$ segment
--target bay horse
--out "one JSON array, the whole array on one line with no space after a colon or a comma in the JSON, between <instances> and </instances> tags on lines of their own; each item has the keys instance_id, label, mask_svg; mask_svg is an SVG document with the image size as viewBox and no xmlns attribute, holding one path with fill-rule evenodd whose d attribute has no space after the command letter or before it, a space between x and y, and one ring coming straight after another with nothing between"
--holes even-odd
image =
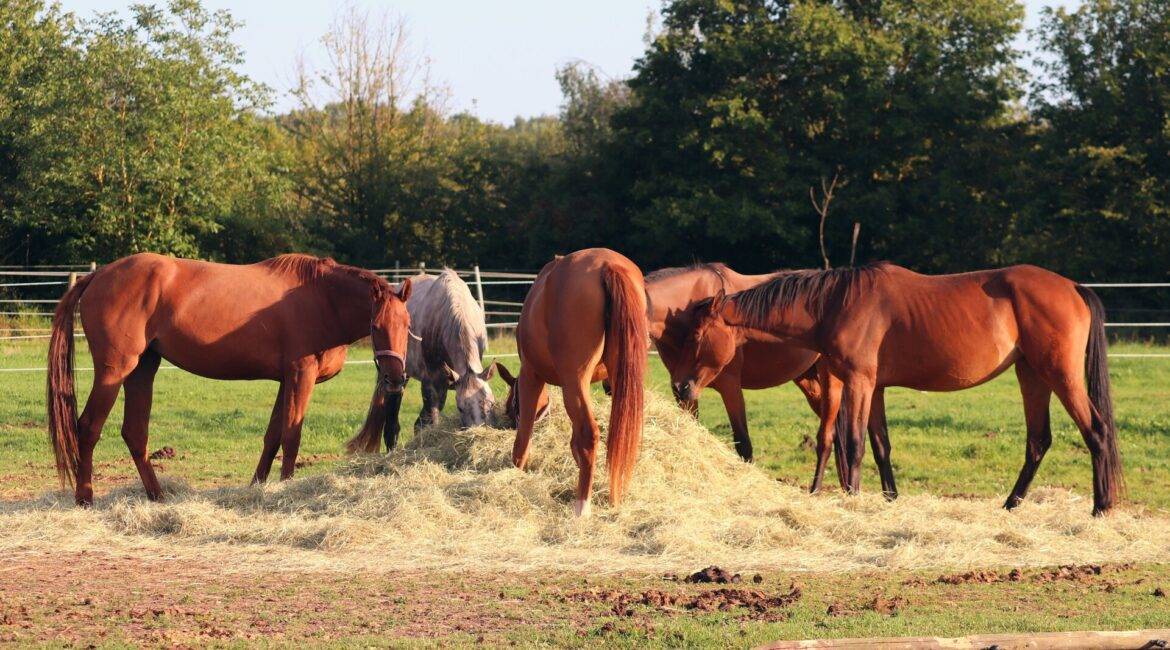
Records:
<instances>
[{"instance_id":1,"label":"bay horse","mask_svg":"<svg viewBox=\"0 0 1170 650\"><path fill-rule=\"evenodd\" d=\"M707 341L691 347L691 356L683 354L688 339L698 332L690 307L698 301L711 298L721 291L732 293L752 288L774 278L775 274L744 275L719 262L657 270L645 276L646 290L650 300L649 333L662 362L670 374L672 390L681 407L696 414L699 394L708 385L721 395L730 422L736 452L746 461L751 462L753 457L743 391L771 388L791 381L799 388L814 413L821 415L821 391L815 364L819 353L743 328L736 331L736 344L729 349ZM890 499L896 498L897 490L889 458L890 446L880 391L875 392L875 401L868 429L875 459L881 476L883 492ZM837 460L838 477L843 489L848 489L844 436L835 436L834 454ZM723 351L732 353L726 358L720 356Z\"/></svg>"},{"instance_id":2,"label":"bay horse","mask_svg":"<svg viewBox=\"0 0 1170 650\"><path fill-rule=\"evenodd\" d=\"M414 426L416 431L438 421L449 390L453 390L461 424L465 428L487 424L495 404L495 398L489 383L494 374L495 364L484 369L482 359L487 347L487 331L483 311L467 284L452 270L446 269L437 275L419 274L410 278L412 289L407 304L413 335L420 337L407 349L406 366L408 375L419 380L423 404ZM395 448L400 430L398 419L403 394L386 395L384 391L375 390L374 400L386 400L385 408L373 412L385 412L385 422L373 421L346 445L350 452L377 452L383 438L388 450Z\"/></svg>"},{"instance_id":3,"label":"bay horse","mask_svg":"<svg viewBox=\"0 0 1170 650\"><path fill-rule=\"evenodd\" d=\"M751 329L821 353L827 406L818 435L818 458L813 485L819 485L839 408L850 436L850 482L855 492L859 485L861 430L871 411L875 389L896 385L926 391L955 391L983 384L1014 365L1023 397L1027 437L1024 465L1003 507L1011 509L1020 504L1051 441L1049 402L1054 392L1080 431L1092 457L1094 516L1108 512L1125 489L1109 380L1103 304L1092 290L1052 272L1030 265L930 277L886 262L850 269L788 271L754 288L728 296L721 293L694 306L702 323L700 337L729 346L740 329Z\"/></svg>"},{"instance_id":4,"label":"bay horse","mask_svg":"<svg viewBox=\"0 0 1170 650\"><path fill-rule=\"evenodd\" d=\"M55 311L49 348L47 392L49 434L62 484L74 484L77 505L92 504L92 453L121 387L125 388L125 413L121 431L149 499L158 501L163 493L146 453L154 377L162 359L201 377L230 380L268 379L281 382L253 482L265 482L279 446L283 451L281 479L293 476L303 420L314 385L340 373L350 344L369 335L372 340L380 385L388 393L401 393L408 379L405 366L410 320L405 303L412 290L408 280L397 290L369 271L306 255L285 255L250 265L229 265L139 253L116 261L80 279L62 298ZM79 304L83 327L94 362L94 384L79 420L74 385L74 312Z\"/></svg>"},{"instance_id":5,"label":"bay horse","mask_svg":"<svg viewBox=\"0 0 1170 650\"><path fill-rule=\"evenodd\" d=\"M538 416L547 408L547 384L562 387L565 408L572 423L571 449L579 470L574 511L578 517L588 517L599 429L593 414L589 384L609 378L613 397L606 443L610 504L619 505L634 467L641 435L645 376L648 347L645 288L642 273L632 261L611 250L594 247L556 258L541 270L524 301L516 333L521 364L518 376L512 381L506 405L518 428L513 450L513 463L522 470L527 464L533 426ZM513 377L501 366L501 374L507 381Z\"/></svg>"}]
</instances>

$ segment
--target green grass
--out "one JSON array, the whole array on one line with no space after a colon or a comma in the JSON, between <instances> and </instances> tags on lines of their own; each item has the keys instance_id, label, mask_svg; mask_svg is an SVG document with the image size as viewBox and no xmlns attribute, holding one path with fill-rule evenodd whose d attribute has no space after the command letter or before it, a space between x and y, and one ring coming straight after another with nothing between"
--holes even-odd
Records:
<instances>
[{"instance_id":1,"label":"green grass","mask_svg":"<svg viewBox=\"0 0 1170 650\"><path fill-rule=\"evenodd\" d=\"M726 613L701 614L636 607L633 616L614 616L604 604L565 600L564 594L578 588L608 587L631 592L674 588L657 576L633 575L593 579L587 587L575 576L496 576L469 591L487 620L516 621L515 625L494 623L486 641L500 644L641 646L748 645L780 638L873 636L1157 627L1170 620L1169 599L1151 596L1154 586L1170 587L1170 563L1123 568L1088 585L1069 581L947 585L934 582L940 572L770 575L764 588L774 591L794 580L805 583L805 593L786 620L766 622ZM1014 373L1009 372L985 386L959 393L929 394L900 389L886 391L894 464L902 492L1003 497L1015 479L1024 451L1023 415ZM251 477L276 391L274 382L214 382L173 369L160 371L156 385L150 449L173 446L179 457L161 462L163 474L200 486L244 483ZM1170 509L1170 358L1114 358L1111 369L1131 506ZM44 425L44 372L0 372L6 399L0 401L0 495L13 500L56 485ZM758 465L780 480L804 485L812 470L813 452L802 440L814 432L816 422L799 392L792 385L746 394ZM352 365L336 378L317 387L306 422L301 450L302 474L328 471L341 456L342 444L360 427L372 388L372 365ZM1054 444L1037 476L1036 485L1062 485L1088 495L1090 482L1089 456L1065 412L1053 401ZM96 455L98 493L138 479L119 436L121 404L110 417ZM44 366L45 341L0 342L0 369ZM718 396L708 391L701 402L700 420L729 445L731 432ZM317 640L344 646L384 643L388 638L339 629ZM863 604L879 592L908 599L897 615L866 611ZM417 384L410 384L400 419L407 439L420 404ZM437 645L471 645L477 635L445 629L429 640ZM656 357L651 359L650 389L668 393L668 377ZM1119 343L1112 352L1170 354L1170 348ZM390 601L403 612L381 619L412 621L410 593ZM867 457L864 489L877 488L876 469ZM81 399L88 393L92 372L78 371ZM419 576L441 594L447 577ZM513 352L512 342L500 339L491 345L493 353ZM829 604L842 604L853 611L846 616L829 616ZM351 360L370 360L368 347L353 348ZM78 353L78 367L92 365L84 345ZM309 578L293 590L316 589L317 578ZM498 378L492 384L500 400L506 390ZM514 370L518 362L512 357L502 360Z\"/></svg>"},{"instance_id":2,"label":"green grass","mask_svg":"<svg viewBox=\"0 0 1170 650\"><path fill-rule=\"evenodd\" d=\"M1025 438L1021 401L1013 372L1008 372L986 385L956 393L925 393L903 389L887 389L887 408L896 474L903 494L927 492L942 495L1006 496L1022 463ZM179 457L164 463L164 472L197 485L245 482L254 468L277 389L275 382L212 381L174 369L163 369L156 380L150 449L173 446ZM1160 509L1170 508L1170 358L1113 358L1110 365L1130 502ZM44 372L0 372L7 398L0 403L0 475L5 491L41 489L53 483L44 422ZM809 481L814 458L809 444L817 423L798 390L791 385L745 393L757 464L780 480L801 484ZM338 377L316 387L304 428L300 459L307 461L304 472L326 472L340 455L343 443L361 426L372 389L374 371L371 365L350 365ZM1037 474L1036 485L1064 486L1088 494L1090 482L1089 458L1080 436L1058 402L1053 401L1053 445ZM119 435L121 403L109 418L96 452L99 494L112 481L138 480ZM44 367L45 341L0 342L0 368ZM731 431L718 394L706 390L700 405L700 421L728 443ZM404 400L401 417L404 439L408 439L420 405L417 383L413 381ZM651 358L649 388L668 394L668 376L656 357ZM1169 354L1168 348L1134 344L1113 345L1111 352ZM866 459L863 489L878 489L877 475L871 459ZM78 371L79 400L88 393L92 372ZM511 340L494 340L490 351L505 354L515 350ZM79 345L77 365L83 369L92 364L84 345ZM370 360L369 348L354 347L350 360ZM498 377L492 383L498 399L503 399L505 387ZM517 360L512 356L501 360L515 371ZM453 413L453 396L446 406Z\"/></svg>"}]
</instances>

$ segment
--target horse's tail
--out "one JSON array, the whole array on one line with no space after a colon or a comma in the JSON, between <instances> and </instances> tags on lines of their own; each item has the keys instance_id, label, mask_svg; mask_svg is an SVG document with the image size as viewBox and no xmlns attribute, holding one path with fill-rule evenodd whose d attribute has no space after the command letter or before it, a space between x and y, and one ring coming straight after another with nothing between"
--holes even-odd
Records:
<instances>
[{"instance_id":1,"label":"horse's tail","mask_svg":"<svg viewBox=\"0 0 1170 650\"><path fill-rule=\"evenodd\" d=\"M47 397L46 401L50 442L54 452L59 479L64 486L73 486L79 460L77 405L74 372L75 345L74 338L74 312L94 274L90 274L80 278L66 293L57 305L53 319L48 353Z\"/></svg>"},{"instance_id":2,"label":"horse's tail","mask_svg":"<svg viewBox=\"0 0 1170 650\"><path fill-rule=\"evenodd\" d=\"M375 453L381 450L382 435L387 417L386 400L386 395L380 383L376 381L373 395L365 421L360 431L346 443L346 449L349 454L364 453Z\"/></svg>"},{"instance_id":3,"label":"horse's tail","mask_svg":"<svg viewBox=\"0 0 1170 650\"><path fill-rule=\"evenodd\" d=\"M1114 416L1107 353L1107 339L1105 331L1105 310L1100 298L1089 288L1077 284L1078 292L1090 310L1091 320L1089 337L1086 352L1085 368L1089 397L1094 410L1093 417L1098 422L1103 433L1103 474L1100 478L1107 507L1112 505L1125 491L1125 484Z\"/></svg>"},{"instance_id":4,"label":"horse's tail","mask_svg":"<svg viewBox=\"0 0 1170 650\"><path fill-rule=\"evenodd\" d=\"M641 435L643 406L643 383L646 369L648 338L644 288L626 273L607 265L602 273L607 300L606 346L612 354L605 358L613 360L613 367L607 367L613 394L607 441L607 462L610 484L610 501L613 506L620 503L635 464Z\"/></svg>"}]
</instances>

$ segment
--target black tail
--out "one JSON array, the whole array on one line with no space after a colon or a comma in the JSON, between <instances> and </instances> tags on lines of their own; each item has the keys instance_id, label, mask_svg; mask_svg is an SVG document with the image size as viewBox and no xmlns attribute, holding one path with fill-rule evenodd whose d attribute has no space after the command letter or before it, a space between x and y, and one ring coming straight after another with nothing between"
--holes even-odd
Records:
<instances>
[{"instance_id":1,"label":"black tail","mask_svg":"<svg viewBox=\"0 0 1170 650\"><path fill-rule=\"evenodd\" d=\"M1096 504L1102 510L1107 510L1125 491L1125 486L1113 410L1113 404L1108 366L1107 347L1108 343L1105 331L1105 309L1099 297L1089 288L1078 285L1076 289L1090 310L1091 322L1089 338L1087 343L1085 369L1089 397L1093 407L1094 429L1102 433L1103 476L1098 477L1104 502Z\"/></svg>"}]
</instances>

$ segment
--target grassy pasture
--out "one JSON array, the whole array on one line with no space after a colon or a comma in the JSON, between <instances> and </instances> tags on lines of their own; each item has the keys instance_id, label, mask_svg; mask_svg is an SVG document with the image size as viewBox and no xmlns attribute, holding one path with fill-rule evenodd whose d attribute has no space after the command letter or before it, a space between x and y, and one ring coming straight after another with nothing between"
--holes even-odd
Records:
<instances>
[{"instance_id":1,"label":"grassy pasture","mask_svg":"<svg viewBox=\"0 0 1170 650\"><path fill-rule=\"evenodd\" d=\"M1007 495L1022 462L1025 439L1022 406L1014 374L1010 371L988 384L968 391L946 394L887 389L887 406L896 474L902 492L965 496ZM202 379L176 369L162 369L156 379L150 448L174 447L178 457L164 462L163 473L175 474L197 486L245 482L254 468L277 389L273 382L225 382ZM1170 505L1170 358L1113 358L1110 365L1131 503L1166 510ZM44 426L44 374L40 372L0 372L6 398L0 405L0 491L26 493L51 487L55 479L50 466ZM793 385L745 394L757 462L779 480L804 484L810 479L814 456L811 441L817 421ZM354 347L349 357L354 363L334 379L316 387L304 428L300 458L305 472L326 472L363 420L372 388L373 374L368 347ZM1079 434L1058 402L1053 401L1053 445L1039 471L1034 485L1055 485L1089 493L1090 461ZM100 473L95 487L100 491L114 483L138 478L119 437L121 402L107 423L94 457ZM45 341L0 342L0 369L44 367ZM729 442L730 428L717 393L705 391L700 406L700 422ZM412 383L404 400L401 418L404 439L409 437L420 404L417 383ZM667 373L653 356L648 387L669 395ZM1170 354L1167 348L1124 343L1111 348L1114 354ZM867 458L863 489L878 489L876 466ZM78 370L79 402L83 404L93 373ZM511 339L494 340L489 352L506 355L515 351ZM78 350L77 367L86 369L92 364L83 343ZM506 388L498 377L492 383L498 399L502 400ZM514 356L500 359L514 370L518 364ZM453 397L446 410L454 411Z\"/></svg>"},{"instance_id":2,"label":"grassy pasture","mask_svg":"<svg viewBox=\"0 0 1170 650\"><path fill-rule=\"evenodd\" d=\"M40 572L61 558L13 557L17 571L0 576L0 592L7 593L4 616L30 625L0 630L0 641L58 641L63 610L75 642L103 638L109 643L208 643L246 640L259 630L271 643L292 645L300 636L335 645L360 646L387 639L404 644L464 645L476 642L571 645L746 645L778 638L869 636L1156 627L1170 620L1169 600L1152 595L1156 588L1170 589L1170 564L1106 567L1100 576L1082 580L1045 580L1042 570L1028 569L1021 580L956 585L937 582L942 571L765 575L763 589L785 591L792 581L800 584L805 595L780 619L746 617L733 612L692 612L637 604L620 613L605 599L580 598L586 592L641 594L649 589L694 596L706 588L667 582L657 575L449 575L423 572L389 579L375 575L274 575L267 588L278 600L261 599L248 581L214 566L161 569L124 558L110 560L75 558L79 572L96 576L79 582L44 578ZM1012 372L963 394L927 394L897 389L886 392L895 467L903 493L1003 497L1014 481L1024 451L1023 416ZM150 449L173 446L177 457L160 461L162 476L176 476L197 487L242 484L251 476L276 390L271 382L214 382L171 369L158 373ZM1170 506L1170 358L1114 358L1111 366L1129 488L1128 508L1165 512ZM56 482L44 433L44 373L0 372L6 399L0 401L0 498L14 503L53 488ZM798 391L788 386L746 394L758 464L778 480L804 485L812 468L813 450L804 441L816 424ZM341 457L341 445L361 424L372 387L372 366L355 363L338 377L317 387L305 426L299 475L327 472ZM1034 485L1063 486L1088 496L1090 471L1087 452L1066 414L1054 403L1054 442ZM119 403L97 448L97 493L139 481L117 432L122 418ZM43 367L45 341L0 341L0 370ZM729 443L729 428L717 395L710 393L701 402L700 421ZM178 583L187 594L142 626L135 612L151 609L151 593L167 593ZM413 383L403 404L402 429L408 437L420 401ZM1116 354L1170 354L1167 348L1128 344L1113 347ZM654 357L649 387L667 394L667 375ZM872 606L878 597L902 601L891 613ZM877 489L876 471L868 458L864 488ZM504 355L514 351L510 341L498 340L490 350ZM83 400L92 374L82 369L77 378ZM351 360L369 361L369 349L355 346ZM77 366L92 365L82 344ZM494 387L501 400L505 389L497 378ZM990 567L1005 575L1012 567ZM69 609L92 600L85 610ZM502 360L514 369L515 357ZM132 584L119 577L133 573Z\"/></svg>"}]
</instances>

